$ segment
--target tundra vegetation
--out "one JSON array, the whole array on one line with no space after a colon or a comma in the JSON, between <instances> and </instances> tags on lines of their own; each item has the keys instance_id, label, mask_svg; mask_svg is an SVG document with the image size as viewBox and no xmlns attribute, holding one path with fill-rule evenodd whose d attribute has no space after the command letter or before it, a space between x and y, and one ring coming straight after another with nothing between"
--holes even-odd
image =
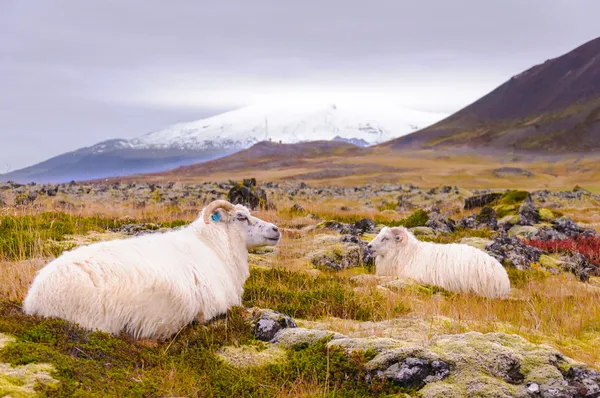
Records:
<instances>
[{"instance_id":1,"label":"tundra vegetation","mask_svg":"<svg viewBox=\"0 0 600 398\"><path fill-rule=\"evenodd\" d=\"M194 184L164 183L36 185L0 184L0 396L254 396L424 396L429 397L496 396L576 396L591 396L600 378L594 369L600 369L600 250L600 197L579 187L560 191L479 191L450 186L420 188L411 185L311 186L301 183L274 183L247 181L241 184L227 182ZM205 325L192 323L167 340L136 340L124 334L117 336L87 331L65 321L23 315L21 305L36 271L63 252L85 244L177 228L192 222L205 204L234 194L249 206L256 204L253 215L279 226L283 237L278 246L249 251L250 270L241 305ZM464 243L483 249L505 266L512 286L509 298L489 299L470 294L448 292L440 288L375 276L373 261L365 247L383 226L405 226L420 240L441 243Z\"/></svg>"}]
</instances>

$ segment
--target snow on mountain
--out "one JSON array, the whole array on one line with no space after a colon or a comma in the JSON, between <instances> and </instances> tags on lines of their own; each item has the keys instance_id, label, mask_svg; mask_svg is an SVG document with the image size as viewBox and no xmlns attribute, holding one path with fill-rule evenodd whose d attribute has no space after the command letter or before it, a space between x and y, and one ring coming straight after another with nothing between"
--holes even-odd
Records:
<instances>
[{"instance_id":1,"label":"snow on mountain","mask_svg":"<svg viewBox=\"0 0 600 398\"><path fill-rule=\"evenodd\" d=\"M119 147L128 146L132 149L176 149L188 151L233 148L246 148L258 142L271 140L274 142L293 143L320 140L341 140L372 145L393 139L441 120L445 115L417 111L395 107L387 109L380 107L367 108L359 106L329 104L325 105L271 104L249 106L193 122L176 124L159 131L153 132L125 142L118 141ZM99 146L100 151L107 149Z\"/></svg>"},{"instance_id":2,"label":"snow on mountain","mask_svg":"<svg viewBox=\"0 0 600 398\"><path fill-rule=\"evenodd\" d=\"M40 163L0 176L0 180L11 180L21 182L64 182L74 180L84 180L164 171L179 167L208 161L246 149L261 141L271 141L289 144L314 141L341 141L360 146L367 146L391 140L437 122L447 116L399 108L392 105L384 106L372 104L353 105L341 104L338 100L335 104L289 103L254 105L193 122L177 124L133 139L112 139L56 156Z\"/></svg>"}]
</instances>

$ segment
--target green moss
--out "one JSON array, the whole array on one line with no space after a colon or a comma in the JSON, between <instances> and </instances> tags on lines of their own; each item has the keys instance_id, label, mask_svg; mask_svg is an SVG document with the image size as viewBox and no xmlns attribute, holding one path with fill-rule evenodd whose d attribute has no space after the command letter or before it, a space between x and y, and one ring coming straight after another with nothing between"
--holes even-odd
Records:
<instances>
[{"instance_id":1,"label":"green moss","mask_svg":"<svg viewBox=\"0 0 600 398\"><path fill-rule=\"evenodd\" d=\"M516 205L505 204L503 205L498 205L494 207L495 212L498 219L503 219L508 216L511 216L518 215L518 208L520 208Z\"/></svg>"},{"instance_id":2,"label":"green moss","mask_svg":"<svg viewBox=\"0 0 600 398\"><path fill-rule=\"evenodd\" d=\"M270 364L275 364L280 363L286 359L286 351L279 347L273 345L266 347L266 343L262 345L254 345L228 346L224 347L217 352L218 357L223 360L229 365L238 368L247 368L264 366Z\"/></svg>"},{"instance_id":3,"label":"green moss","mask_svg":"<svg viewBox=\"0 0 600 398\"><path fill-rule=\"evenodd\" d=\"M411 391L394 385L393 383L375 378L369 383L364 383L368 375L365 365L373 355L371 353L358 351L349 355L341 348L328 346L328 339L324 339L303 349L292 350L289 357L289 368L294 372L306 375L311 375L311 382L321 385L325 385L330 392L324 396L346 397L363 396L385 396L391 394Z\"/></svg>"},{"instance_id":4,"label":"green moss","mask_svg":"<svg viewBox=\"0 0 600 398\"><path fill-rule=\"evenodd\" d=\"M510 205L519 204L527 199L529 192L525 191L513 190L504 194L499 200L498 205Z\"/></svg>"},{"instance_id":5,"label":"green moss","mask_svg":"<svg viewBox=\"0 0 600 398\"><path fill-rule=\"evenodd\" d=\"M365 241L370 242L378 235L374 234L371 234L365 233L361 235L361 240Z\"/></svg>"},{"instance_id":6,"label":"green moss","mask_svg":"<svg viewBox=\"0 0 600 398\"><path fill-rule=\"evenodd\" d=\"M16 339L0 350L0 362L41 370L39 363L50 363L53 367L52 375L59 383L37 385L36 389L45 396L66 397L111 396L213 396L265 397L293 392L300 385L316 385L329 396L379 396L400 392L399 388L388 382L376 380L372 383L365 383L366 376L365 363L373 356L362 352L348 357L341 349L327 346L327 341L322 341L303 349L272 350L262 343L253 340L251 326L246 311L240 308L233 308L227 315L208 324L186 327L176 339L149 345L124 336L118 337L96 332L88 332L66 322L24 316L14 304L3 302L0 306L0 332L11 332ZM232 347L249 347L254 352L270 358L253 366L235 366L222 357ZM0 391L6 392L6 379L0 378ZM13 389L23 382L8 378Z\"/></svg>"},{"instance_id":7,"label":"green moss","mask_svg":"<svg viewBox=\"0 0 600 398\"><path fill-rule=\"evenodd\" d=\"M543 221L550 222L558 218L563 216L563 213L562 213L558 211L545 208L540 208L539 211L540 219Z\"/></svg>"},{"instance_id":8,"label":"green moss","mask_svg":"<svg viewBox=\"0 0 600 398\"><path fill-rule=\"evenodd\" d=\"M49 391L56 389L59 383L49 375L56 370L53 366L46 364L32 364L14 367L10 365L0 363L0 396L4 397L8 396L16 398L21 397L32 397L37 395L35 390L36 386L40 386Z\"/></svg>"},{"instance_id":9,"label":"green moss","mask_svg":"<svg viewBox=\"0 0 600 398\"><path fill-rule=\"evenodd\" d=\"M520 216L517 214L509 214L499 219L499 222L503 224L514 225L518 224L520 220Z\"/></svg>"},{"instance_id":10,"label":"green moss","mask_svg":"<svg viewBox=\"0 0 600 398\"><path fill-rule=\"evenodd\" d=\"M540 256L539 263L540 265L547 269L552 269L558 271L560 271L562 263L561 261L555 258L548 255L543 254Z\"/></svg>"},{"instance_id":11,"label":"green moss","mask_svg":"<svg viewBox=\"0 0 600 398\"><path fill-rule=\"evenodd\" d=\"M507 267L506 270L512 287L521 288L527 286L529 282L537 280L542 280L548 278L548 273L538 269L520 270L514 267Z\"/></svg>"},{"instance_id":12,"label":"green moss","mask_svg":"<svg viewBox=\"0 0 600 398\"><path fill-rule=\"evenodd\" d=\"M493 243L493 241L489 239L473 237L468 237L460 240L459 243L466 244L473 247L483 250L489 245Z\"/></svg>"}]
</instances>

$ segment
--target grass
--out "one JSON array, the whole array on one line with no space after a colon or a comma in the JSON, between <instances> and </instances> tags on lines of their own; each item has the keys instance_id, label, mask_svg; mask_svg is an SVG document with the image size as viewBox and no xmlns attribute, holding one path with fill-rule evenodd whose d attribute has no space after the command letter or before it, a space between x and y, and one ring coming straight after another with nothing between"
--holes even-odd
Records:
<instances>
[{"instance_id":1,"label":"grass","mask_svg":"<svg viewBox=\"0 0 600 398\"><path fill-rule=\"evenodd\" d=\"M289 315L295 318L314 319L330 316L346 319L365 321L373 320L377 321L385 319L390 316L389 310L380 305L386 298L374 288L367 294L357 292L353 289L357 286L346 278L338 276L332 273L322 273L317 276L312 276L307 273L290 272L284 269L272 269L268 270L254 270L246 284L244 296L244 304L248 306L257 306L263 308L270 308ZM408 313L409 309L399 302L392 310L398 316Z\"/></svg>"},{"instance_id":2,"label":"grass","mask_svg":"<svg viewBox=\"0 0 600 398\"><path fill-rule=\"evenodd\" d=\"M419 239L432 242L445 244L452 243L457 243L462 239L471 237L485 239L493 239L497 234L489 230L484 229L478 230L470 230L458 227L454 232L448 233L442 233L437 236L433 237L429 237L425 236L419 237Z\"/></svg>"},{"instance_id":3,"label":"grass","mask_svg":"<svg viewBox=\"0 0 600 398\"><path fill-rule=\"evenodd\" d=\"M227 345L253 344L261 347L261 343L253 340L250 327L243 309L239 307L233 308L226 316L206 326L189 327L175 340L153 345L132 341L127 336L115 337L97 332L90 333L60 320L44 320L23 316L15 304L2 301L0 305L0 332L14 335L18 340L0 352L0 361L18 365L50 361L56 368L55 378L60 381L60 385L42 388L43 395L61 397L116 396L251 396L256 397L292 394L317 387L324 396L378 396L398 392L399 388L388 382L376 381L371 384L362 382L367 375L364 365L369 358L368 354L359 354L349 357L339 349L326 347L326 340L304 349L287 350L285 361L248 369L240 369L227 364L216 355L218 349Z\"/></svg>"},{"instance_id":4,"label":"grass","mask_svg":"<svg viewBox=\"0 0 600 398\"><path fill-rule=\"evenodd\" d=\"M12 215L0 216L0 260L21 260L36 257L58 256L64 250L72 249L72 245L61 245L55 243L66 241L68 236L83 235L93 231L98 232L114 230L128 224L140 223L144 220L116 219L101 215L87 216L78 216L61 212L43 212L38 214ZM174 227L184 225L186 221L176 220L160 224L164 227ZM150 226L152 230L159 226Z\"/></svg>"},{"instance_id":5,"label":"grass","mask_svg":"<svg viewBox=\"0 0 600 398\"><path fill-rule=\"evenodd\" d=\"M208 324L188 327L171 341L155 343L133 341L127 337L86 332L66 322L24 316L18 307L37 269L69 246L55 246L56 242L68 244L73 236L104 232L130 223L151 222L172 226L189 222L199 209L151 206L142 210L111 202L104 211L96 206L57 211L46 208L31 208L0 216L0 279L0 332L15 336L17 342L0 351L0 361L18 365L42 362L54 364L60 385L45 387L44 394L50 396L383 396L400 392L395 386L384 383L365 384L367 355L351 357L327 348L324 342L304 349L286 351L284 360L253 368L240 369L221 360L216 353L225 346L252 346L262 351L266 345L253 339L247 313L243 308L234 308L225 316ZM379 206L381 200L392 200L395 194L374 201L369 208L359 200L344 198L319 199L314 197L290 198L286 195L276 196L277 210L264 210L254 213L259 217L278 224L285 235L277 250L262 263L252 267L243 298L244 307L270 308L308 322L327 322L331 330L347 333L349 324L367 321L372 335L386 336L386 325L378 322L399 318L418 319L428 322L441 317L445 320L439 333L487 332L498 331L518 334L533 342L548 344L575 359L600 368L600 307L592 304L600 301L600 282L580 283L570 274L552 275L536 266L526 272L508 268L514 294L507 300L490 300L466 294L455 294L430 287L384 289L372 278L352 278L373 271L362 267L340 272L316 270L306 258L306 253L318 247L317 236L327 232L310 229L322 220L355 221L368 217L387 225L424 225L428 214L422 210L398 212ZM453 243L467 237L494 238L488 230L459 230L427 239L442 243ZM455 220L461 216L459 199L448 199L439 207L452 213ZM595 204L585 202L583 216L592 221ZM560 209L567 214L578 214L577 202ZM293 203L300 203L307 211L299 214L289 211ZM423 340L432 338L425 332Z\"/></svg>"}]
</instances>

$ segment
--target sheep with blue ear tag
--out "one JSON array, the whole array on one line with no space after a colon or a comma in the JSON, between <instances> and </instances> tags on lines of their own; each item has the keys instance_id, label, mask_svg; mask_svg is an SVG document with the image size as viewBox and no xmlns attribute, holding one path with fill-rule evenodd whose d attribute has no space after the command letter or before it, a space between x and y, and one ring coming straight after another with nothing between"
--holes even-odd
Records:
<instances>
[{"instance_id":1,"label":"sheep with blue ear tag","mask_svg":"<svg viewBox=\"0 0 600 398\"><path fill-rule=\"evenodd\" d=\"M216 200L207 205L198 219L182 229L93 244L66 252L40 270L34 279L23 304L24 313L59 318L76 323L87 329L117 334L123 331L135 337L160 339L169 337L193 321L206 322L241 303L244 283L249 276L248 249L262 246L275 245L280 241L281 234L277 226L254 217L246 207L232 204L224 200Z\"/></svg>"}]
</instances>

